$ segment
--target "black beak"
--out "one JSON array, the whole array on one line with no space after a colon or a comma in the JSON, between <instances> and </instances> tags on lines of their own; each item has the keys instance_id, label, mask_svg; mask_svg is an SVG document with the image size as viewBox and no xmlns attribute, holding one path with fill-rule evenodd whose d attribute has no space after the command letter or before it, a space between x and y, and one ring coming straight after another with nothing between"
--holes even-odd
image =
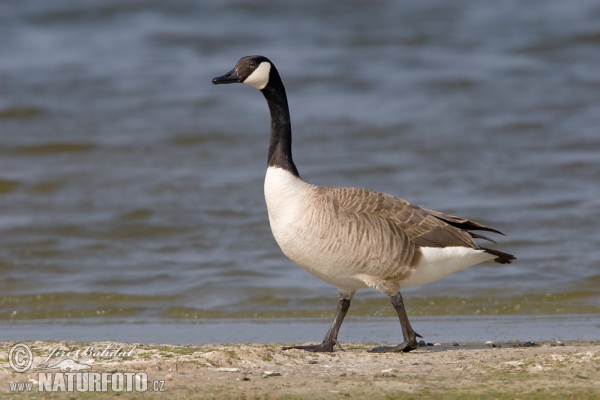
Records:
<instances>
[{"instance_id":1,"label":"black beak","mask_svg":"<svg viewBox=\"0 0 600 400\"><path fill-rule=\"evenodd\" d=\"M212 83L216 85L218 84L222 84L237 83L242 82L240 78L237 74L235 68L224 75L219 77L215 77L212 81Z\"/></svg>"}]
</instances>

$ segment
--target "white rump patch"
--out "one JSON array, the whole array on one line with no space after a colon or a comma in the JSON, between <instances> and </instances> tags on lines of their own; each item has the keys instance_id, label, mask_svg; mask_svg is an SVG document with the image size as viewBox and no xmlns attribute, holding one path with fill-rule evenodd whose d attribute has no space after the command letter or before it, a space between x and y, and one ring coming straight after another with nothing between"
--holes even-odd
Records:
<instances>
[{"instance_id":1,"label":"white rump patch","mask_svg":"<svg viewBox=\"0 0 600 400\"><path fill-rule=\"evenodd\" d=\"M404 288L423 285L436 281L456 272L482 262L494 259L496 257L482 250L463 247L447 247L443 248L421 247L422 257L416 266L413 274L407 280L400 282L401 288Z\"/></svg>"},{"instance_id":2,"label":"white rump patch","mask_svg":"<svg viewBox=\"0 0 600 400\"><path fill-rule=\"evenodd\" d=\"M254 87L260 90L264 89L268 83L270 74L271 64L268 62L261 62L261 63L252 74L247 77L243 82L244 83Z\"/></svg>"}]
</instances>

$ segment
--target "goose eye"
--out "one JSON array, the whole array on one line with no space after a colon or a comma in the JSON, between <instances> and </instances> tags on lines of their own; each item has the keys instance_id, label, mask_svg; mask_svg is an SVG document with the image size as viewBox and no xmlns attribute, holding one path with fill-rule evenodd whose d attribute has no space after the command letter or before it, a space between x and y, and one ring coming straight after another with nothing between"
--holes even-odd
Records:
<instances>
[{"instance_id":1,"label":"goose eye","mask_svg":"<svg viewBox=\"0 0 600 400\"><path fill-rule=\"evenodd\" d=\"M252 61L249 63L250 67L254 67L252 68L256 67L256 62L254 61Z\"/></svg>"}]
</instances>

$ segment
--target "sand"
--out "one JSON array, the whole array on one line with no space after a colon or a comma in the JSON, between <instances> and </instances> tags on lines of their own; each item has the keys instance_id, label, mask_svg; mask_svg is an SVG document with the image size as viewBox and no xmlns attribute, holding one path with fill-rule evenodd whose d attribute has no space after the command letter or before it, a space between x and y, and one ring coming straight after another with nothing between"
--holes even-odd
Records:
<instances>
[{"instance_id":1,"label":"sand","mask_svg":"<svg viewBox=\"0 0 600 400\"><path fill-rule=\"evenodd\" d=\"M400 398L488 398L492 399L561 398L591 399L600 398L600 342L487 343L456 344L446 343L420 348L410 353L372 354L367 351L373 346L362 343L349 343L332 353L309 353L299 350L281 350L281 344L215 344L178 346L99 342L89 343L36 341L24 342L31 350L33 358L31 369L22 373L15 372L8 363L10 350L17 342L1 342L0 350L0 395L7 398L39 397L39 373L60 374L60 369L41 369L69 359L86 372L131 373L146 373L149 381L147 393L118 392L120 398L158 397L163 398L206 398L261 399L298 398L337 399L346 397L375 399ZM44 397L70 398L89 397L113 398L115 394L108 385L108 392L95 393L61 392L45 393ZM15 382L29 382L31 392L16 393ZM23 363L25 355L16 361Z\"/></svg>"}]
</instances>

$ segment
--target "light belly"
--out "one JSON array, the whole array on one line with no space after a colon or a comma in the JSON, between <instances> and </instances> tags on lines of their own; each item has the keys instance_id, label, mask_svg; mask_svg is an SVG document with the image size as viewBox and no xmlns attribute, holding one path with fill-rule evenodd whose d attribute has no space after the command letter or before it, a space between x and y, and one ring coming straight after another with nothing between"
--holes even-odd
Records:
<instances>
[{"instance_id":1,"label":"light belly","mask_svg":"<svg viewBox=\"0 0 600 400\"><path fill-rule=\"evenodd\" d=\"M351 253L344 248L345 242L341 240L342 236L336 227L338 222L323 203L319 203L315 196L315 187L281 169L269 167L267 171L265 182L265 195L271 228L275 239L285 255L301 267L322 280L338 287L353 288L365 287L364 283L353 276L351 265Z\"/></svg>"},{"instance_id":2,"label":"light belly","mask_svg":"<svg viewBox=\"0 0 600 400\"><path fill-rule=\"evenodd\" d=\"M298 265L318 278L332 285L343 288L356 290L367 286L363 281L356 277L357 271L353 267L356 263L356 256L352 250L347 247L337 234L330 230L320 233L318 227L308 221L304 224L297 222L288 224L271 221L271 226L274 237L284 254Z\"/></svg>"}]
</instances>

